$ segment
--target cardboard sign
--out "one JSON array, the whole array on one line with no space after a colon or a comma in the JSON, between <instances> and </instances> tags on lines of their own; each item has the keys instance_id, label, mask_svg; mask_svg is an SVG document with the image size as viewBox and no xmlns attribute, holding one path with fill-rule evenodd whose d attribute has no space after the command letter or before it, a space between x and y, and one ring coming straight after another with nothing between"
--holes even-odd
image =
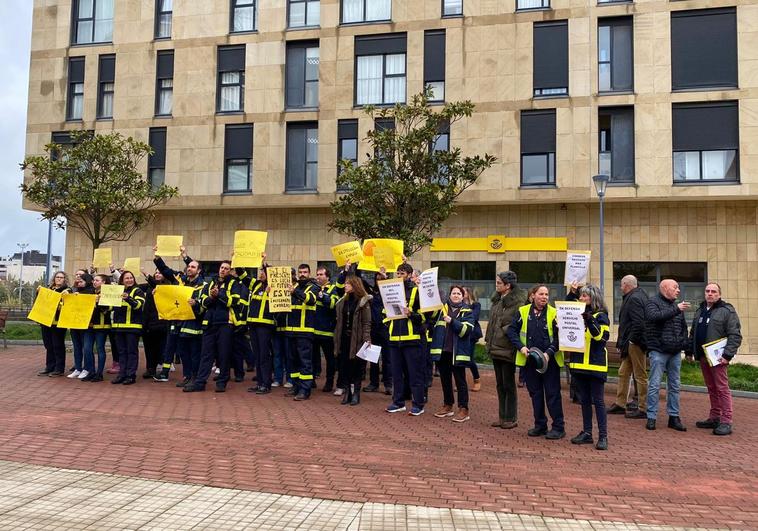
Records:
<instances>
[{"instance_id":1,"label":"cardboard sign","mask_svg":"<svg viewBox=\"0 0 758 531\"><path fill-rule=\"evenodd\" d=\"M438 286L438 266L430 269L423 271L419 277L420 281L418 291L419 295L420 309L423 312L433 311L443 308Z\"/></svg>"},{"instance_id":2,"label":"cardboard sign","mask_svg":"<svg viewBox=\"0 0 758 531\"><path fill-rule=\"evenodd\" d=\"M98 306L104 306L117 307L121 306L123 301L122 296L124 292L124 286L116 284L103 284L100 289L100 295L98 303Z\"/></svg>"},{"instance_id":3,"label":"cardboard sign","mask_svg":"<svg viewBox=\"0 0 758 531\"><path fill-rule=\"evenodd\" d=\"M557 322L559 330L559 347L561 351L576 352L584 353L585 349L585 327L584 320L582 316L586 308L586 303L578 301L557 301L555 304L557 311Z\"/></svg>"},{"instance_id":4,"label":"cardboard sign","mask_svg":"<svg viewBox=\"0 0 758 531\"><path fill-rule=\"evenodd\" d=\"M260 268L262 264L262 255L265 251L267 239L267 232L248 230L240 230L235 232L234 243L234 253L232 261L232 267L251 268Z\"/></svg>"},{"instance_id":5,"label":"cardboard sign","mask_svg":"<svg viewBox=\"0 0 758 531\"><path fill-rule=\"evenodd\" d=\"M138 257L134 258L128 258L124 260L123 270L132 272L135 276L139 274L141 270L141 259Z\"/></svg>"},{"instance_id":6,"label":"cardboard sign","mask_svg":"<svg viewBox=\"0 0 758 531\"><path fill-rule=\"evenodd\" d=\"M390 279L388 280L382 280L378 282L381 296L387 318L392 320L405 318L403 311L407 306L404 283L402 279Z\"/></svg>"},{"instance_id":7,"label":"cardboard sign","mask_svg":"<svg viewBox=\"0 0 758 531\"><path fill-rule=\"evenodd\" d=\"M57 327L67 329L84 330L88 329L95 308L97 296L93 294L79 294L75 293L69 294L67 293L62 295L62 305Z\"/></svg>"},{"instance_id":8,"label":"cardboard sign","mask_svg":"<svg viewBox=\"0 0 758 531\"><path fill-rule=\"evenodd\" d=\"M388 272L394 272L403 261L402 257L404 253L404 242L401 240L387 239L368 239L364 241L362 252L363 252L363 258L358 265L358 269L368 271L379 271L383 265ZM392 260L388 259L389 253L386 251L379 251L379 259L383 262L380 266L376 260L375 251L377 248L390 249L392 254Z\"/></svg>"},{"instance_id":9,"label":"cardboard sign","mask_svg":"<svg viewBox=\"0 0 758 531\"><path fill-rule=\"evenodd\" d=\"M334 246L331 250L336 262L339 267L344 267L349 259L351 263L358 263L364 258L360 242L356 241L352 241Z\"/></svg>"},{"instance_id":10,"label":"cardboard sign","mask_svg":"<svg viewBox=\"0 0 758 531\"><path fill-rule=\"evenodd\" d=\"M575 282L580 285L585 285L587 282L591 259L591 251L574 251L568 250L567 255L565 269L565 274L564 285L568 286Z\"/></svg>"},{"instance_id":11,"label":"cardboard sign","mask_svg":"<svg viewBox=\"0 0 758 531\"><path fill-rule=\"evenodd\" d=\"M92 263L93 266L98 269L103 268L108 269L113 262L112 259L112 248L99 248L94 250L94 253Z\"/></svg>"},{"instance_id":12,"label":"cardboard sign","mask_svg":"<svg viewBox=\"0 0 758 531\"><path fill-rule=\"evenodd\" d=\"M154 255L164 257L176 257L181 255L181 248L183 244L183 236L179 235L158 235L156 244L157 249Z\"/></svg>"},{"instance_id":13,"label":"cardboard sign","mask_svg":"<svg viewBox=\"0 0 758 531\"><path fill-rule=\"evenodd\" d=\"M195 319L195 315L192 306L188 303L189 299L193 298L194 288L188 286L170 285L157 285L153 295L159 319L172 321L191 320Z\"/></svg>"},{"instance_id":14,"label":"cardboard sign","mask_svg":"<svg viewBox=\"0 0 758 531\"><path fill-rule=\"evenodd\" d=\"M54 320L61 298L61 293L41 286L35 298L34 304L27 317L30 320L38 323L44 326L50 327Z\"/></svg>"},{"instance_id":15,"label":"cardboard sign","mask_svg":"<svg viewBox=\"0 0 758 531\"><path fill-rule=\"evenodd\" d=\"M273 313L287 312L291 312L291 295L292 279L290 267L267 267L268 280L268 284L271 289L268 298L270 311Z\"/></svg>"}]
</instances>

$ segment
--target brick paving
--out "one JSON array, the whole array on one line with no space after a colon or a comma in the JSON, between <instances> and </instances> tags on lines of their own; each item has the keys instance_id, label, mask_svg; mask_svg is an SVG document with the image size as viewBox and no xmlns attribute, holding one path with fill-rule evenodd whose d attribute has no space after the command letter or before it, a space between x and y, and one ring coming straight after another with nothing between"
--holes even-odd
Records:
<instances>
[{"instance_id":1,"label":"brick paving","mask_svg":"<svg viewBox=\"0 0 758 531\"><path fill-rule=\"evenodd\" d=\"M135 387L36 377L44 357L40 346L15 346L0 353L4 362L0 385L0 459L184 483L351 502L370 502L506 512L552 518L749 529L758 527L758 462L755 458L758 401L735 399L735 433L722 439L694 427L694 421L707 414L707 395L687 392L682 394L682 416L690 431L681 434L663 427L652 433L644 430L644 421L610 417L610 451L601 453L588 446L576 447L567 442L527 438L531 415L526 390L519 390L521 426L512 431L488 427L496 415L497 406L493 375L483 372L483 392L471 394L472 421L461 425L426 414L419 418L384 413L385 395L363 393L360 407L340 406L337 397L317 391L311 401L300 403L284 398L282 388L262 397L245 392L249 384L233 384L226 394L206 393L184 394L172 385L140 380ZM568 404L564 397L568 435L574 435L582 427L578 406ZM429 400L434 407L440 402L440 385L436 381ZM608 402L615 387L608 385Z\"/></svg>"}]
</instances>

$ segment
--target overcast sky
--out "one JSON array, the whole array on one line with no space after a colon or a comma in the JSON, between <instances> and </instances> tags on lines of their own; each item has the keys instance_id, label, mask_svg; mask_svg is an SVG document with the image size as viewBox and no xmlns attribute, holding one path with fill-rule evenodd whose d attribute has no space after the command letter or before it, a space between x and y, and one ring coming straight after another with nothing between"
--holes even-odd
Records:
<instances>
[{"instance_id":1,"label":"overcast sky","mask_svg":"<svg viewBox=\"0 0 758 531\"><path fill-rule=\"evenodd\" d=\"M0 63L4 68L4 82L0 84L0 156L0 177L2 184L0 196L0 256L4 257L19 250L17 243L29 243L29 248L45 252L47 237L47 222L41 221L38 214L22 210L19 186L23 180L19 164L24 158L31 27L33 0L0 0ZM65 246L64 233L58 230L53 231L53 254L62 254Z\"/></svg>"}]
</instances>

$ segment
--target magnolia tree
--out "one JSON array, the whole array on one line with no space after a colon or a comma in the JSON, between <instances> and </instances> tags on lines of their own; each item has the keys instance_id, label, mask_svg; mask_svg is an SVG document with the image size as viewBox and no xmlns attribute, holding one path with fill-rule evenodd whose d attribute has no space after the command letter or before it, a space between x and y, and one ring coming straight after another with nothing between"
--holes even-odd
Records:
<instances>
[{"instance_id":1,"label":"magnolia tree","mask_svg":"<svg viewBox=\"0 0 758 531\"><path fill-rule=\"evenodd\" d=\"M41 209L43 219L51 220L60 228L67 226L81 231L90 241L94 249L109 241L126 241L137 231L153 221L155 207L178 195L178 189L167 185L154 186L145 180L137 168L142 159L152 152L149 145L118 133L94 135L88 132L71 132L71 144L64 145L52 143L45 147L46 156L28 156L21 165L32 177L20 187L24 196Z\"/></svg>"},{"instance_id":2,"label":"magnolia tree","mask_svg":"<svg viewBox=\"0 0 758 531\"><path fill-rule=\"evenodd\" d=\"M374 238L392 238L404 241L407 256L411 255L430 243L445 221L454 213L456 200L461 193L474 184L480 175L495 162L496 158L488 154L463 156L459 148L449 148L445 139L451 125L472 115L475 106L469 101L448 103L441 107L431 107L428 102L432 92L428 90L414 96L409 104L398 104L391 108L366 107L366 114L386 125L368 132L368 142L373 149L362 164L354 166L349 160L341 160L336 188L346 192L331 204L333 219L329 228L340 233L361 239Z\"/></svg>"}]
</instances>

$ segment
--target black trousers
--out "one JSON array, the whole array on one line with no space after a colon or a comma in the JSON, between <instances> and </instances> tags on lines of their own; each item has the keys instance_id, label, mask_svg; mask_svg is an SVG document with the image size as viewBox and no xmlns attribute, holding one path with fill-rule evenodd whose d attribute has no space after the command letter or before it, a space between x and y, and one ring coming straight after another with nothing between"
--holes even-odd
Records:
<instances>
[{"instance_id":1,"label":"black trousers","mask_svg":"<svg viewBox=\"0 0 758 531\"><path fill-rule=\"evenodd\" d=\"M354 385L359 390L365 374L366 361L356 356L351 359L350 354L350 336L344 335L341 339L339 358L338 360L340 380L343 384L344 389L348 389L350 385Z\"/></svg>"},{"instance_id":2,"label":"black trousers","mask_svg":"<svg viewBox=\"0 0 758 531\"><path fill-rule=\"evenodd\" d=\"M445 405L452 406L454 403L453 378L457 387L458 401L459 408L468 408L469 396L465 372L467 367L454 365L453 356L451 352L442 351L438 366L443 393L443 400Z\"/></svg>"},{"instance_id":3,"label":"black trousers","mask_svg":"<svg viewBox=\"0 0 758 531\"><path fill-rule=\"evenodd\" d=\"M382 383L385 387L392 387L392 380L391 361L387 342L382 338L376 336L372 336L372 343L381 347L381 354L380 356ZM379 363L371 363L369 369L369 383L375 387L379 387L380 365Z\"/></svg>"},{"instance_id":4,"label":"black trousers","mask_svg":"<svg viewBox=\"0 0 758 531\"><path fill-rule=\"evenodd\" d=\"M326 366L326 385L333 386L336 369L336 361L334 355L334 338L331 336L325 336L314 334L313 351L313 371L314 375L321 375L321 355L323 352Z\"/></svg>"},{"instance_id":5,"label":"black trousers","mask_svg":"<svg viewBox=\"0 0 758 531\"><path fill-rule=\"evenodd\" d=\"M198 387L206 385L211 372L214 360L218 359L218 367L220 371L219 378L216 382L217 387L225 387L229 381L230 369L230 362L233 338L233 330L231 324L222 324L218 325L211 325L205 330L202 336L202 345L200 362L195 383Z\"/></svg>"},{"instance_id":6,"label":"black trousers","mask_svg":"<svg viewBox=\"0 0 758 531\"><path fill-rule=\"evenodd\" d=\"M413 406L424 409L426 362L426 357L421 346L417 344L408 344L398 343L389 346L391 358L393 381L393 404L402 406L405 402L405 390L404 373L407 373L408 381L408 387L411 393Z\"/></svg>"},{"instance_id":7,"label":"black trousers","mask_svg":"<svg viewBox=\"0 0 758 531\"><path fill-rule=\"evenodd\" d=\"M548 364L548 368L544 374L539 374L532 364L528 364L524 367L526 379L526 386L532 399L535 427L539 429L547 428L547 417L544 410L546 405L552 420L552 429L559 431L564 431L564 417L562 407L561 395L560 368L552 355Z\"/></svg>"},{"instance_id":8,"label":"black trousers","mask_svg":"<svg viewBox=\"0 0 758 531\"><path fill-rule=\"evenodd\" d=\"M311 382L313 381L312 362L313 338L307 335L300 335L294 336L290 335L288 338L289 344L288 352L290 376L300 392L310 396L311 388Z\"/></svg>"},{"instance_id":9,"label":"black trousers","mask_svg":"<svg viewBox=\"0 0 758 531\"><path fill-rule=\"evenodd\" d=\"M116 345L116 333L111 329L108 335L111 348L112 358L112 363L119 363L119 354L118 349Z\"/></svg>"},{"instance_id":10,"label":"black trousers","mask_svg":"<svg viewBox=\"0 0 758 531\"><path fill-rule=\"evenodd\" d=\"M604 399L604 390L605 380L601 377L589 375L576 371L572 373L572 382L576 382L577 389L581 400L581 404L583 421L583 431L592 435L592 410L594 406L598 427L599 437L607 437L607 417Z\"/></svg>"},{"instance_id":11,"label":"black trousers","mask_svg":"<svg viewBox=\"0 0 758 531\"><path fill-rule=\"evenodd\" d=\"M184 336L179 335L177 339L176 349L181 359L183 378L196 378L199 370L202 353L202 335ZM166 357L163 362L166 363Z\"/></svg>"},{"instance_id":12,"label":"black trousers","mask_svg":"<svg viewBox=\"0 0 758 531\"><path fill-rule=\"evenodd\" d=\"M152 373L155 371L157 365L162 364L167 338L167 327L154 328L146 329L143 334L143 342L146 364L146 370Z\"/></svg>"},{"instance_id":13,"label":"black trousers","mask_svg":"<svg viewBox=\"0 0 758 531\"><path fill-rule=\"evenodd\" d=\"M499 407L499 418L501 422L517 422L517 390L515 377L516 371L515 363L497 359L493 359L493 366L495 373Z\"/></svg>"},{"instance_id":14,"label":"black trousers","mask_svg":"<svg viewBox=\"0 0 758 531\"><path fill-rule=\"evenodd\" d=\"M66 359L65 338L66 330L54 326L50 327L42 326L41 329L43 342L46 352L45 370L50 371L65 372L66 366Z\"/></svg>"},{"instance_id":15,"label":"black trousers","mask_svg":"<svg viewBox=\"0 0 758 531\"><path fill-rule=\"evenodd\" d=\"M116 346L119 356L119 362L120 368L119 377L135 378L138 369L139 359L139 341L140 333L137 331L116 331L114 335L116 342Z\"/></svg>"},{"instance_id":16,"label":"black trousers","mask_svg":"<svg viewBox=\"0 0 758 531\"><path fill-rule=\"evenodd\" d=\"M250 339L247 334L247 326L234 326L233 337L232 358L231 363L234 370L235 377L244 379L245 371L245 362L251 363L253 356Z\"/></svg>"},{"instance_id":17,"label":"black trousers","mask_svg":"<svg viewBox=\"0 0 758 531\"><path fill-rule=\"evenodd\" d=\"M270 389L272 382L272 336L274 332L274 327L263 325L250 325L250 330L251 342L256 362L255 368L258 386Z\"/></svg>"}]
</instances>

